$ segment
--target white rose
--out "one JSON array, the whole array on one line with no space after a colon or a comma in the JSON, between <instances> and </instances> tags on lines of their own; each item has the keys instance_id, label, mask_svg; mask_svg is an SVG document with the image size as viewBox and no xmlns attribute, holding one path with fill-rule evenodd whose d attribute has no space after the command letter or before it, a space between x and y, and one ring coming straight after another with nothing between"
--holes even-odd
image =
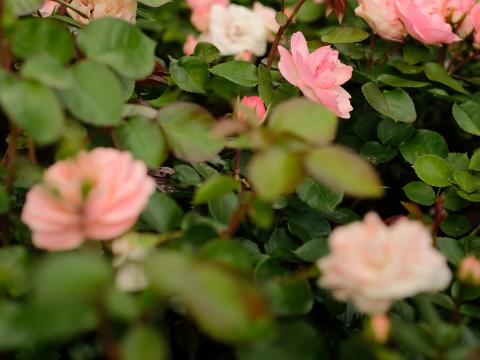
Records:
<instances>
[{"instance_id":1,"label":"white rose","mask_svg":"<svg viewBox=\"0 0 480 360\"><path fill-rule=\"evenodd\" d=\"M267 31L261 17L248 8L233 4L226 7L215 5L211 9L209 29L209 39L211 43L217 47L222 55L235 55L247 51L252 53L257 56L265 55L267 42Z\"/></svg>"}]
</instances>

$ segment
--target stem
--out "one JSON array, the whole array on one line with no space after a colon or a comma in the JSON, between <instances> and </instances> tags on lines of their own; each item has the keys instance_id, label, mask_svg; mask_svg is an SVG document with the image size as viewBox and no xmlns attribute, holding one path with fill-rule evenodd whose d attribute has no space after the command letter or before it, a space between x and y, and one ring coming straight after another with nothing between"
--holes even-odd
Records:
<instances>
[{"instance_id":1,"label":"stem","mask_svg":"<svg viewBox=\"0 0 480 360\"><path fill-rule=\"evenodd\" d=\"M30 135L28 138L28 158L33 165L37 165L38 162L37 159L35 145Z\"/></svg>"},{"instance_id":2,"label":"stem","mask_svg":"<svg viewBox=\"0 0 480 360\"><path fill-rule=\"evenodd\" d=\"M6 191L9 192L12 190L14 179L17 160L17 144L19 131L17 127L12 123L9 138L7 153L7 174L5 184Z\"/></svg>"},{"instance_id":3,"label":"stem","mask_svg":"<svg viewBox=\"0 0 480 360\"><path fill-rule=\"evenodd\" d=\"M237 180L240 179L240 175L241 159L241 149L237 149L236 151L234 167L234 173L235 177Z\"/></svg>"},{"instance_id":4,"label":"stem","mask_svg":"<svg viewBox=\"0 0 480 360\"><path fill-rule=\"evenodd\" d=\"M91 20L90 16L89 16L70 4L62 0L52 0L55 2L62 5L78 14L79 15L86 19Z\"/></svg>"},{"instance_id":5,"label":"stem","mask_svg":"<svg viewBox=\"0 0 480 360\"><path fill-rule=\"evenodd\" d=\"M438 231L440 227L440 226L446 218L447 218L448 214L444 207L445 203L445 195L443 194L438 197L436 202L435 205L435 210L434 217L432 225L431 232L433 240L433 245L436 245L436 240Z\"/></svg>"},{"instance_id":6,"label":"stem","mask_svg":"<svg viewBox=\"0 0 480 360\"><path fill-rule=\"evenodd\" d=\"M228 228L221 233L220 235L222 239L227 239L231 237L238 229L240 227L241 223L245 217L246 213L246 205L241 201L234 213L232 215L229 221Z\"/></svg>"},{"instance_id":7,"label":"stem","mask_svg":"<svg viewBox=\"0 0 480 360\"><path fill-rule=\"evenodd\" d=\"M296 4L291 14L284 25L280 27L276 34L276 35L271 47L267 62L267 69L269 69L270 70L274 59L276 55L278 50L278 46L283 35L286 30L293 21L294 18L306 0L299 0Z\"/></svg>"}]
</instances>

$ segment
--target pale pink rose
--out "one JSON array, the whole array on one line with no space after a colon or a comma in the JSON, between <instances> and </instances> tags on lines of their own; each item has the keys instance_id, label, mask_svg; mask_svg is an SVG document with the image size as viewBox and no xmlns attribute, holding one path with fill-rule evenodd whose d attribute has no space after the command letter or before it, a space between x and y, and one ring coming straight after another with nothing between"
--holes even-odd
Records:
<instances>
[{"instance_id":1,"label":"pale pink rose","mask_svg":"<svg viewBox=\"0 0 480 360\"><path fill-rule=\"evenodd\" d=\"M230 4L230 0L187 0L187 3L189 7L193 10L193 9L206 8L211 8L214 4L220 5L224 7L226 7Z\"/></svg>"},{"instance_id":2,"label":"pale pink rose","mask_svg":"<svg viewBox=\"0 0 480 360\"><path fill-rule=\"evenodd\" d=\"M241 101L240 104L250 108L255 111L256 116L259 123L262 123L265 119L266 113L266 109L264 104L260 96L244 96ZM245 116L240 109L238 116L240 120L244 120Z\"/></svg>"},{"instance_id":3,"label":"pale pink rose","mask_svg":"<svg viewBox=\"0 0 480 360\"><path fill-rule=\"evenodd\" d=\"M458 23L464 19L468 12L472 9L475 4L475 0L447 0L444 9L444 13L449 22L454 24Z\"/></svg>"},{"instance_id":4,"label":"pale pink rose","mask_svg":"<svg viewBox=\"0 0 480 360\"><path fill-rule=\"evenodd\" d=\"M359 0L359 5L355 10L355 14L365 20L373 30L377 34L385 39L394 41L401 42L407 34L405 29L397 14L396 7L393 0Z\"/></svg>"},{"instance_id":5,"label":"pale pink rose","mask_svg":"<svg viewBox=\"0 0 480 360\"><path fill-rule=\"evenodd\" d=\"M134 24L136 20L137 0L72 0L70 4L90 17L90 20L81 16L77 13L70 9L66 9L71 17L83 24L87 24L89 21L104 17L112 17L119 18Z\"/></svg>"},{"instance_id":6,"label":"pale pink rose","mask_svg":"<svg viewBox=\"0 0 480 360\"><path fill-rule=\"evenodd\" d=\"M40 248L53 251L72 249L78 247L85 239L106 240L120 236L134 225L140 213L147 203L149 196L154 192L155 183L147 174L147 168L141 161L133 160L131 153L109 148L97 148L90 152L81 152L75 158L59 161L45 171L43 183L36 185L28 192L26 201L22 214L22 220L31 228L34 245Z\"/></svg>"},{"instance_id":7,"label":"pale pink rose","mask_svg":"<svg viewBox=\"0 0 480 360\"><path fill-rule=\"evenodd\" d=\"M192 35L188 35L184 45L183 48L183 50L184 54L188 56L193 54L195 49L195 48L199 42L199 41L196 37Z\"/></svg>"},{"instance_id":8,"label":"pale pink rose","mask_svg":"<svg viewBox=\"0 0 480 360\"><path fill-rule=\"evenodd\" d=\"M458 279L463 282L469 284L473 286L480 286L480 260L473 255L469 255L463 259L459 267L458 272Z\"/></svg>"},{"instance_id":9,"label":"pale pink rose","mask_svg":"<svg viewBox=\"0 0 480 360\"><path fill-rule=\"evenodd\" d=\"M243 52L236 54L234 57L235 60L251 62L254 58L254 56L252 52L248 51L243 51Z\"/></svg>"},{"instance_id":10,"label":"pale pink rose","mask_svg":"<svg viewBox=\"0 0 480 360\"><path fill-rule=\"evenodd\" d=\"M296 32L291 38L291 53L283 47L279 46L280 59L278 66L281 73L286 80L300 89L306 97L313 101L320 103L324 105L336 113L338 117L346 118L350 117L350 111L353 109L350 103L350 94L340 86L351 78L352 74L352 67L341 63L338 58L338 52L331 49L331 46L324 46L310 53L305 38L301 32Z\"/></svg>"},{"instance_id":11,"label":"pale pink rose","mask_svg":"<svg viewBox=\"0 0 480 360\"><path fill-rule=\"evenodd\" d=\"M259 15L247 8L239 5L232 4L227 7L216 5L212 6L210 15L209 34L210 42L217 47L223 56L234 55L247 51L257 56L265 55L267 43L267 31Z\"/></svg>"},{"instance_id":12,"label":"pale pink rose","mask_svg":"<svg viewBox=\"0 0 480 360\"><path fill-rule=\"evenodd\" d=\"M269 32L268 37L269 41L273 41L275 35L279 29L279 26L276 20L276 11L272 8L265 6L259 2L255 2L253 5L253 12L257 14L261 18L264 25Z\"/></svg>"},{"instance_id":13,"label":"pale pink rose","mask_svg":"<svg viewBox=\"0 0 480 360\"><path fill-rule=\"evenodd\" d=\"M457 35L453 33L451 25L448 24L443 13L445 0L395 0L398 15L410 36L425 44L449 44L461 40Z\"/></svg>"},{"instance_id":14,"label":"pale pink rose","mask_svg":"<svg viewBox=\"0 0 480 360\"><path fill-rule=\"evenodd\" d=\"M391 322L388 316L384 314L376 314L371 317L370 322L370 327L372 331L373 337L376 342L383 344L387 341L390 335L391 329Z\"/></svg>"},{"instance_id":15,"label":"pale pink rose","mask_svg":"<svg viewBox=\"0 0 480 360\"><path fill-rule=\"evenodd\" d=\"M313 1L317 4L321 4L325 2L325 0L315 0Z\"/></svg>"},{"instance_id":16,"label":"pale pink rose","mask_svg":"<svg viewBox=\"0 0 480 360\"><path fill-rule=\"evenodd\" d=\"M331 234L329 240L330 254L319 260L317 264L321 272L319 285L325 288L331 289L336 299L343 301L351 301L359 311L370 314L381 314L387 312L394 301L406 298L422 292L431 292L443 290L448 286L451 279L451 273L443 255L433 247L431 234L421 223L404 218L399 220L388 228L375 213L368 213L363 222L357 222L336 228Z\"/></svg>"},{"instance_id":17,"label":"pale pink rose","mask_svg":"<svg viewBox=\"0 0 480 360\"><path fill-rule=\"evenodd\" d=\"M39 11L43 18L44 17L48 17L52 15L57 8L58 8L59 4L53 1L47 0L45 0L42 6L39 10Z\"/></svg>"}]
</instances>

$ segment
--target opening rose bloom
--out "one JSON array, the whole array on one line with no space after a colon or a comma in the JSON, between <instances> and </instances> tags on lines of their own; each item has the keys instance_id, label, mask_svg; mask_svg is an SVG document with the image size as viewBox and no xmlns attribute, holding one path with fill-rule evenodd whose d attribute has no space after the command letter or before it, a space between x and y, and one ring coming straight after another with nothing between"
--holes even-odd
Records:
<instances>
[{"instance_id":1,"label":"opening rose bloom","mask_svg":"<svg viewBox=\"0 0 480 360\"><path fill-rule=\"evenodd\" d=\"M59 161L45 171L43 183L34 186L28 193L22 215L22 221L32 229L33 244L39 248L54 251L73 249L81 245L85 239L106 240L120 236L134 225L140 213L147 203L148 199L155 189L155 183L147 174L147 167L140 161L134 160L129 152L125 152L110 148L97 148L90 152L81 152L75 158Z\"/></svg>"},{"instance_id":2,"label":"opening rose bloom","mask_svg":"<svg viewBox=\"0 0 480 360\"><path fill-rule=\"evenodd\" d=\"M240 104L252 109L255 113L258 123L262 123L265 119L266 115L266 109L264 104L260 96L244 96L241 101ZM240 120L244 120L246 116L244 113L243 115L241 110L240 109L238 116Z\"/></svg>"},{"instance_id":3,"label":"opening rose bloom","mask_svg":"<svg viewBox=\"0 0 480 360\"><path fill-rule=\"evenodd\" d=\"M463 38L467 37L474 30L474 44L477 49L480 44L480 4L476 4L470 11L466 16L464 20L461 24L458 30L458 34Z\"/></svg>"},{"instance_id":4,"label":"opening rose bloom","mask_svg":"<svg viewBox=\"0 0 480 360\"><path fill-rule=\"evenodd\" d=\"M410 36L425 44L449 44L462 39L453 33L451 25L446 21L444 12L445 8L445 0L395 0L398 15Z\"/></svg>"},{"instance_id":5,"label":"opening rose bloom","mask_svg":"<svg viewBox=\"0 0 480 360\"><path fill-rule=\"evenodd\" d=\"M210 13L209 36L209 41L219 49L220 54L224 56L235 55L245 52L250 52L257 56L265 55L267 42L267 31L261 17L256 13L245 7L233 4L226 7L217 5L213 5Z\"/></svg>"},{"instance_id":6,"label":"opening rose bloom","mask_svg":"<svg viewBox=\"0 0 480 360\"><path fill-rule=\"evenodd\" d=\"M278 65L280 71L283 77L293 85L298 87L308 99L324 105L336 113L336 115L342 118L349 118L352 107L350 103L350 94L344 89L340 87L352 77L352 67L341 63L338 58L338 52L331 49L331 46L324 46L310 53L305 38L301 32L296 32L291 38L291 52L281 46L278 47L280 58Z\"/></svg>"},{"instance_id":7,"label":"opening rose bloom","mask_svg":"<svg viewBox=\"0 0 480 360\"><path fill-rule=\"evenodd\" d=\"M350 300L359 311L370 314L379 314L387 312L394 301L409 297L422 292L439 291L447 288L452 276L443 255L432 246L432 239L428 231L421 223L403 218L388 228L375 213L368 213L363 222L357 222L336 228L332 233L329 240L330 254L319 260L317 264L321 272L320 286L331 289L335 297L342 301Z\"/></svg>"},{"instance_id":8,"label":"opening rose bloom","mask_svg":"<svg viewBox=\"0 0 480 360\"><path fill-rule=\"evenodd\" d=\"M136 20L137 0L72 0L71 5L90 17L91 21L103 17L112 17L119 18L134 24ZM70 9L67 10L70 16L81 23L84 24L88 23L90 20L83 17Z\"/></svg>"},{"instance_id":9,"label":"opening rose bloom","mask_svg":"<svg viewBox=\"0 0 480 360\"><path fill-rule=\"evenodd\" d=\"M355 14L365 20L376 34L388 40L402 42L407 33L397 13L394 0L359 0L359 5L355 10Z\"/></svg>"}]
</instances>

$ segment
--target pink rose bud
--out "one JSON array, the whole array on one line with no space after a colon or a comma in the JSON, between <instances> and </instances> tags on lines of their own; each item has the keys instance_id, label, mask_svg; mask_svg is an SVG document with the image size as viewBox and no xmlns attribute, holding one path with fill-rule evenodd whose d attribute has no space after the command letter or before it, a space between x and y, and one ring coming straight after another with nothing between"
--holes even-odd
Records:
<instances>
[{"instance_id":1,"label":"pink rose bud","mask_svg":"<svg viewBox=\"0 0 480 360\"><path fill-rule=\"evenodd\" d=\"M398 15L410 36L425 44L449 44L461 40L457 35L453 33L451 25L446 22L444 11L444 0L395 0Z\"/></svg>"},{"instance_id":2,"label":"pink rose bud","mask_svg":"<svg viewBox=\"0 0 480 360\"><path fill-rule=\"evenodd\" d=\"M185 43L183 47L183 50L184 54L188 56L193 54L195 49L195 48L199 42L199 41L196 37L192 35L188 35Z\"/></svg>"},{"instance_id":3,"label":"pink rose bud","mask_svg":"<svg viewBox=\"0 0 480 360\"><path fill-rule=\"evenodd\" d=\"M372 333L374 339L377 343L382 344L386 343L389 338L391 330L391 322L388 316L384 314L377 314L370 317L369 327Z\"/></svg>"},{"instance_id":4,"label":"pink rose bud","mask_svg":"<svg viewBox=\"0 0 480 360\"><path fill-rule=\"evenodd\" d=\"M79 247L85 239L106 240L120 236L133 226L155 188L155 183L147 174L147 167L140 161L134 160L129 152L120 151L112 148L97 148L90 152L81 152L75 158L59 161L46 170L42 183L35 186L28 192L21 219L32 231L33 244L38 248L54 251L66 250Z\"/></svg>"},{"instance_id":5,"label":"pink rose bud","mask_svg":"<svg viewBox=\"0 0 480 360\"><path fill-rule=\"evenodd\" d=\"M323 46L311 53L308 48L306 40L301 32L295 32L291 38L291 48L290 52L282 46L277 47L280 54L280 60L278 64L279 69L283 77L294 86L298 87L307 98L313 101L324 105L336 113L336 115L342 118L349 118L352 107L350 103L350 94L344 89L340 87L352 77L352 67L341 63L338 58L338 52L334 50L329 46Z\"/></svg>"},{"instance_id":6,"label":"pink rose bud","mask_svg":"<svg viewBox=\"0 0 480 360\"><path fill-rule=\"evenodd\" d=\"M439 291L444 289L449 285L451 278L451 273L444 256L434 247L431 235L426 227L419 222L404 219L400 219L390 226L386 226L376 213L368 213L362 222L356 222L346 225L337 227L331 234L329 240L330 254L320 259L317 264L321 273L320 286L331 290L335 298L341 301L350 301L360 311L371 315L386 313L394 301L410 297L422 292Z\"/></svg>"},{"instance_id":7,"label":"pink rose bud","mask_svg":"<svg viewBox=\"0 0 480 360\"><path fill-rule=\"evenodd\" d=\"M359 0L359 5L355 10L355 14L365 20L373 30L377 34L385 39L394 41L401 42L407 34L405 28L400 20L393 0Z\"/></svg>"},{"instance_id":8,"label":"pink rose bud","mask_svg":"<svg viewBox=\"0 0 480 360\"><path fill-rule=\"evenodd\" d=\"M458 279L462 282L475 287L480 285L480 260L473 255L469 255L463 259L459 267L457 275Z\"/></svg>"},{"instance_id":9,"label":"pink rose bud","mask_svg":"<svg viewBox=\"0 0 480 360\"><path fill-rule=\"evenodd\" d=\"M475 4L475 0L447 0L446 5L445 3L444 13L446 17L451 23L455 24L459 22L464 19L466 15L472 8Z\"/></svg>"},{"instance_id":10,"label":"pink rose bud","mask_svg":"<svg viewBox=\"0 0 480 360\"><path fill-rule=\"evenodd\" d=\"M259 123L262 123L265 119L266 113L266 109L264 104L260 96L246 96L241 100L240 104L250 108L255 111L256 116ZM244 120L246 115L242 113L241 108L239 111L238 117L240 120Z\"/></svg>"}]
</instances>

